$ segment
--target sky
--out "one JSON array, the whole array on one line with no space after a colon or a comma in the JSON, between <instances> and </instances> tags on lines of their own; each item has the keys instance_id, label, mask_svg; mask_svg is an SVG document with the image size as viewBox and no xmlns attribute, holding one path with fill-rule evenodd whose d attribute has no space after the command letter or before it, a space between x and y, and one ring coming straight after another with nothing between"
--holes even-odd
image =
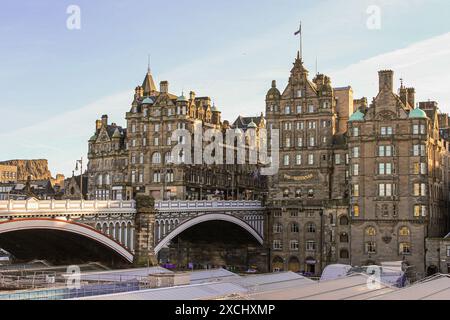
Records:
<instances>
[{"instance_id":1,"label":"sky","mask_svg":"<svg viewBox=\"0 0 450 320\"><path fill-rule=\"evenodd\" d=\"M330 76L335 87L351 85L356 98L366 96L370 102L377 92L377 70L390 69L395 71L396 86L403 77L405 85L415 87L417 100L436 100L443 112L450 112L450 2L446 0L320 0L313 1L291 0L182 0L164 1L142 0L70 0L1 0L0 7L0 159L48 159L52 173L72 174L76 159L86 158L87 140L94 134L95 120L107 113L111 121L123 126L125 113L130 109L135 87L141 84L147 70L147 56L151 55L151 69L156 82L168 79L170 92L178 95L193 90L200 96L210 96L222 112L222 118L232 121L239 115L249 116L258 115L265 110L265 95L273 79L281 90L285 88L300 41L294 34L302 20L303 58L312 76L317 70ZM67 9L73 4L79 8L80 16ZM80 22L79 28L73 28L73 21Z\"/></svg>"}]
</instances>

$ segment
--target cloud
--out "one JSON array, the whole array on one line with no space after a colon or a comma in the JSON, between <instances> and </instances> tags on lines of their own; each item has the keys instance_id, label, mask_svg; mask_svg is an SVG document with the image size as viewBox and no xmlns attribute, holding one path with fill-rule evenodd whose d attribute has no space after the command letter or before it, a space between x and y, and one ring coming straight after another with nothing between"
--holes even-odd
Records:
<instances>
[{"instance_id":1,"label":"cloud","mask_svg":"<svg viewBox=\"0 0 450 320\"><path fill-rule=\"evenodd\" d=\"M369 100L377 94L378 90L378 76L377 71L384 69L392 69L395 73L396 84L399 86L400 78L403 78L406 86L416 88L416 101L433 100L437 101L440 105L441 111L446 112L450 112L450 90L447 89L450 82L450 33L446 33L411 45L407 47L383 54L358 62L340 70L329 72L335 86L348 85L352 86L357 96L367 96Z\"/></svg>"}]
</instances>

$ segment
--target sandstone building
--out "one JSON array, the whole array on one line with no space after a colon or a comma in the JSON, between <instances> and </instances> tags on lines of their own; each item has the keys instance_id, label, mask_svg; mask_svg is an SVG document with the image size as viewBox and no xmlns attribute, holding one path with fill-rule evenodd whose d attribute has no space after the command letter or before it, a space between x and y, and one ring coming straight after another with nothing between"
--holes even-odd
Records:
<instances>
[{"instance_id":1,"label":"sandstone building","mask_svg":"<svg viewBox=\"0 0 450 320\"><path fill-rule=\"evenodd\" d=\"M258 167L254 165L205 164L201 162L185 161L185 154L172 155L172 148L179 142L185 144L187 139L194 141L195 128L202 130L214 129L225 134L225 129L234 128L228 121L222 121L220 110L214 105L209 97L198 97L192 90L187 98L184 94L178 96L169 92L169 82L162 81L158 90L149 69L141 86L136 87L131 109L125 115L127 126L123 128L113 123L109 124L107 115L96 121L95 133L89 141L88 159L89 197L97 199L133 199L139 193L144 193L156 199L171 200L169 199L188 200L220 198L225 199L257 199L262 197L265 190L265 180L257 174ZM259 128L264 128L265 120L263 116L255 117L256 124L251 118L238 117L234 126L245 130L249 127L257 132ZM172 132L178 129L189 131L189 137L180 137L181 141L171 141ZM174 157L182 163L175 164Z\"/></svg>"}]
</instances>

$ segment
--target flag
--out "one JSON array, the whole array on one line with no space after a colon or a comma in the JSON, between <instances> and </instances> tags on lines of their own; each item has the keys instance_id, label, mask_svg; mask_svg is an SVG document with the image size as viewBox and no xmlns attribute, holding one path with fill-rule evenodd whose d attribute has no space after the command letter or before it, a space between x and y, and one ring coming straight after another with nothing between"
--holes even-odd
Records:
<instances>
[{"instance_id":1,"label":"flag","mask_svg":"<svg viewBox=\"0 0 450 320\"><path fill-rule=\"evenodd\" d=\"M299 29L299 30L294 33L295 36L299 35L300 33L301 35L301 23Z\"/></svg>"}]
</instances>

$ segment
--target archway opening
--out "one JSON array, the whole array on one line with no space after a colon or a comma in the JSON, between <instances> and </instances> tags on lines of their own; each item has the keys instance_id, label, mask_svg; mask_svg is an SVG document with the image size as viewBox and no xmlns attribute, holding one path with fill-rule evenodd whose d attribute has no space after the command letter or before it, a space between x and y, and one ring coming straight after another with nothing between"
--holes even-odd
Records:
<instances>
[{"instance_id":1,"label":"archway opening","mask_svg":"<svg viewBox=\"0 0 450 320\"><path fill-rule=\"evenodd\" d=\"M298 258L296 257L292 257L289 259L288 266L288 270L294 272L300 272L300 262Z\"/></svg>"},{"instance_id":2,"label":"archway opening","mask_svg":"<svg viewBox=\"0 0 450 320\"><path fill-rule=\"evenodd\" d=\"M158 255L159 263L166 267L180 270L193 269L202 269L222 267L234 272L246 272L250 270L253 272L265 272L267 268L267 257L264 247L248 231L230 221L214 220L199 223L185 230L176 236L165 246L159 251Z\"/></svg>"},{"instance_id":3,"label":"archway opening","mask_svg":"<svg viewBox=\"0 0 450 320\"><path fill-rule=\"evenodd\" d=\"M54 265L59 265L82 264L92 262L98 262L111 267L120 267L129 266L129 262L121 255L111 248L99 242L85 236L75 233L61 230L45 229L30 229L26 230L19 230L0 233L0 247L12 254L14 263L22 263L31 261L36 259L45 260Z\"/></svg>"}]
</instances>

